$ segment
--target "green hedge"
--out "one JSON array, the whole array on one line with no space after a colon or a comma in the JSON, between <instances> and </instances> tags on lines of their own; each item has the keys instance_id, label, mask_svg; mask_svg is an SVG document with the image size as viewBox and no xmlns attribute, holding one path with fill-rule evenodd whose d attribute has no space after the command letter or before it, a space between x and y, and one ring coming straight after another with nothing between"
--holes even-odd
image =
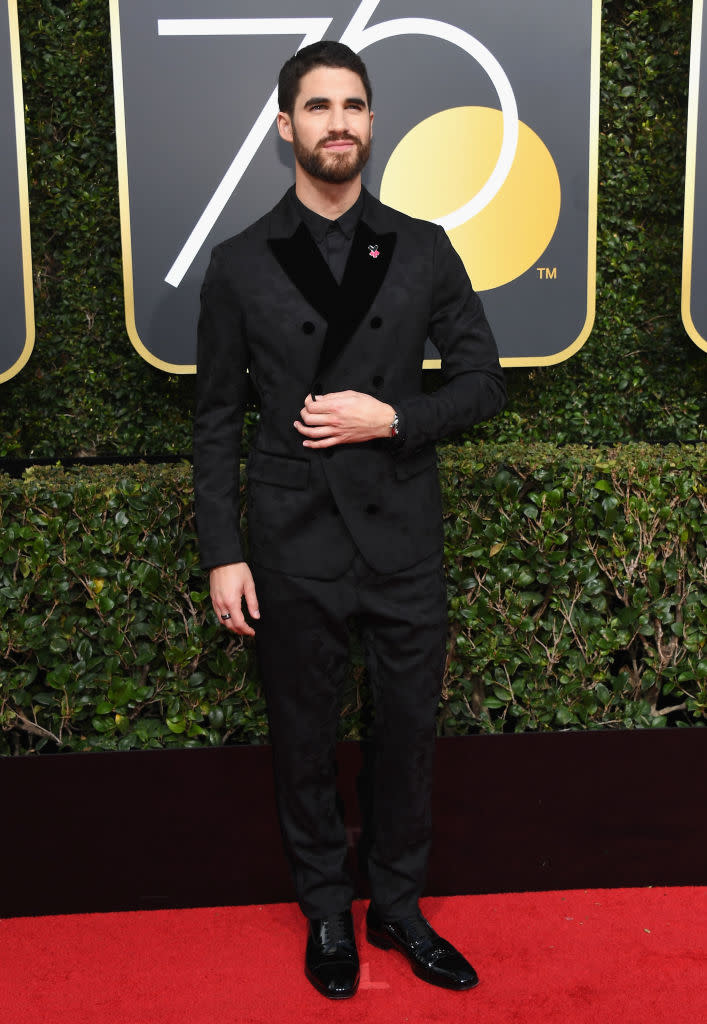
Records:
<instances>
[{"instance_id":1,"label":"green hedge","mask_svg":"<svg viewBox=\"0 0 707 1024\"><path fill-rule=\"evenodd\" d=\"M441 449L441 474L445 493L450 621L450 645L438 728L443 735L523 730L704 724L707 710L706 456L699 448L632 446L598 450L575 447L466 445ZM38 750L98 750L265 741L266 715L250 646L234 640L215 622L197 560L189 466L141 466L84 470L34 469L22 481L0 476L0 754ZM340 734L353 739L369 728L359 699L365 683L359 655L353 657Z\"/></svg>"},{"instance_id":2,"label":"green hedge","mask_svg":"<svg viewBox=\"0 0 707 1024\"><path fill-rule=\"evenodd\" d=\"M130 344L124 327L108 6L108 0L18 0L23 66L37 324L36 350L23 372L0 388L0 456L59 458L72 455L188 454L191 448L192 378L169 376L145 363ZM682 222L691 5L683 0L604 0L602 14L597 314L593 334L578 354L560 366L508 372L511 400L505 414L477 431L473 437L507 441L529 439L600 444L636 441L695 441L704 437L705 354L684 333L680 313Z\"/></svg>"},{"instance_id":3,"label":"green hedge","mask_svg":"<svg viewBox=\"0 0 707 1024\"><path fill-rule=\"evenodd\" d=\"M519 445L506 448L467 447L460 453L446 448L442 460L447 516L447 569L450 588L451 629L446 702L439 717L442 732L467 732L472 725L489 731L704 724L707 707L707 498L705 448L633 446L613 449Z\"/></svg>"}]
</instances>

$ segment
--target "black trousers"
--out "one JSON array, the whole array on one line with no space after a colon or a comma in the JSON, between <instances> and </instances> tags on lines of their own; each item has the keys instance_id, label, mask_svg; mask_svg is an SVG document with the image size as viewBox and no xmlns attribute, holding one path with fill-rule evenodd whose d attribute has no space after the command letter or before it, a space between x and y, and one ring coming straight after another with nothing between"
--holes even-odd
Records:
<instances>
[{"instance_id":1,"label":"black trousers","mask_svg":"<svg viewBox=\"0 0 707 1024\"><path fill-rule=\"evenodd\" d=\"M256 646L269 712L279 818L299 903L306 916L316 919L348 908L354 892L345 864L347 849L345 829L337 806L335 752L340 690L348 657L350 618L358 616L375 706L375 780L371 812L368 869L373 901L384 919L395 920L413 913L424 885L431 838L430 804L436 715L444 665L447 624L445 575L438 554L394 576L375 574L357 554L345 575L333 581L295 578L253 566L261 616L256 626Z\"/></svg>"}]
</instances>

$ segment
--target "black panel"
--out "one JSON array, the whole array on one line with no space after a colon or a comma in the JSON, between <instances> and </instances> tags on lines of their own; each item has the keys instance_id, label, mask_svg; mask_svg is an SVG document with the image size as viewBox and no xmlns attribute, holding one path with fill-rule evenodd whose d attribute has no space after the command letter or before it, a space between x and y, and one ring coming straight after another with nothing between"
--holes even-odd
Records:
<instances>
[{"instance_id":1,"label":"black panel","mask_svg":"<svg viewBox=\"0 0 707 1024\"><path fill-rule=\"evenodd\" d=\"M275 815L269 747L231 747L217 749L33 756L0 759L0 784L6 806L0 915L9 916L270 902L293 899ZM703 803L707 758L707 729L488 736L441 740L438 744L435 795L435 840L427 892L432 895L525 890L707 883L707 823ZM362 755L357 743L340 745L340 778L351 839L358 837L358 808L354 794Z\"/></svg>"}]
</instances>

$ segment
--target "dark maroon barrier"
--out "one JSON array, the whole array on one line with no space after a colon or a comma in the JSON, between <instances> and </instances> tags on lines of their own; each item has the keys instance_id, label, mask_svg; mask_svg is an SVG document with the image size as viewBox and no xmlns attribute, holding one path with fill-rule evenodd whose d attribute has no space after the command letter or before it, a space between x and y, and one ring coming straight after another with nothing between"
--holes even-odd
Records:
<instances>
[{"instance_id":1,"label":"dark maroon barrier","mask_svg":"<svg viewBox=\"0 0 707 1024\"><path fill-rule=\"evenodd\" d=\"M0 759L0 783L5 811L0 915L9 916L268 902L293 899L274 810L269 747L231 747L215 749L33 756ZM435 793L435 840L427 892L434 895L525 890L707 883L707 817L702 810L707 763L707 729L479 736L438 741ZM358 743L339 747L340 780L352 848L360 834L356 782L363 760Z\"/></svg>"}]
</instances>

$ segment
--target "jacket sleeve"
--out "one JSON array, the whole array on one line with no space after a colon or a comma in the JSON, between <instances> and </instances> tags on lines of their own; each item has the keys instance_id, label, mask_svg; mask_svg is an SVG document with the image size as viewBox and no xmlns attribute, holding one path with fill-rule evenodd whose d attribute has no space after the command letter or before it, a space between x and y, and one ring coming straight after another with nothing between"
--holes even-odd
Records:
<instances>
[{"instance_id":1,"label":"jacket sleeve","mask_svg":"<svg viewBox=\"0 0 707 1024\"><path fill-rule=\"evenodd\" d=\"M413 450L492 417L504 408L506 401L506 388L495 341L478 295L474 292L463 264L443 229L437 225L434 246L430 319L428 333L442 356L442 386L432 394L424 394L403 398L394 403L403 421L404 434L403 451Z\"/></svg>"},{"instance_id":2,"label":"jacket sleeve","mask_svg":"<svg viewBox=\"0 0 707 1024\"><path fill-rule=\"evenodd\" d=\"M218 246L213 252L201 291L201 307L198 327L196 393L193 454L196 519L202 569L245 560L239 530L240 509L239 490L240 446L247 393L247 370L249 357L238 300L231 285L222 248Z\"/></svg>"}]
</instances>

